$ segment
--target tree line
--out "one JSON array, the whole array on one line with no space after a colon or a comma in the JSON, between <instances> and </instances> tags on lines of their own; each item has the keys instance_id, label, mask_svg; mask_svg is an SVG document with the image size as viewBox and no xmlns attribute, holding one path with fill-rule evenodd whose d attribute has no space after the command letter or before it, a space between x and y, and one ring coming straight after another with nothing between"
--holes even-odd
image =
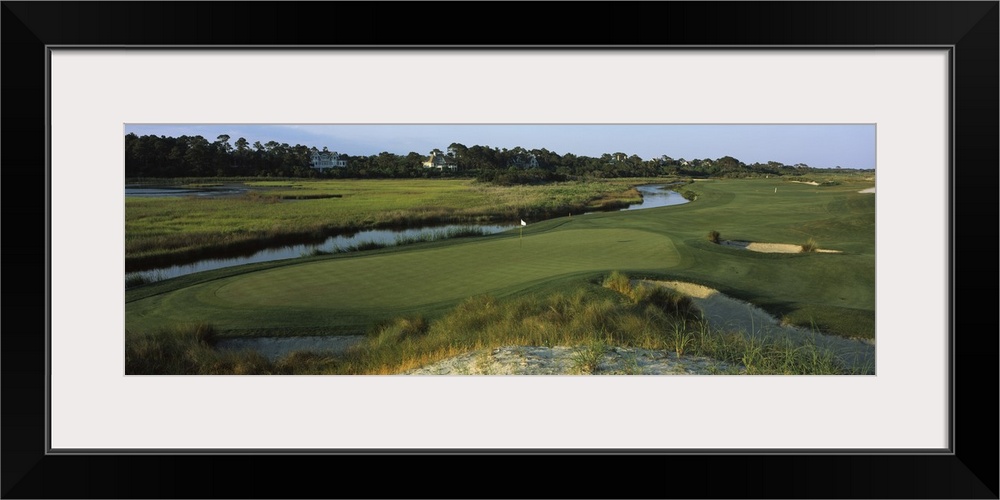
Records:
<instances>
[{"instance_id":1,"label":"tree line","mask_svg":"<svg viewBox=\"0 0 1000 500\"><path fill-rule=\"evenodd\" d=\"M299 144L292 146L274 141L249 143L245 138L239 138L231 144L229 135L220 135L212 142L201 136L169 137L129 133L125 137L125 175L130 178L147 177L283 177L338 178L391 178L470 177L501 184L520 184L594 177L602 178L676 176L700 178L711 177L751 177L805 173L814 169L803 163L788 165L773 161L747 164L729 156L716 159L675 159L666 155L649 159L621 152L605 153L598 158L568 153L560 154L546 149L504 148L453 143L444 151L436 149L429 153L445 157L450 169L425 168L423 164L430 156L413 152L403 155L386 152L367 156L339 155L347 161L347 166L320 171L311 167L312 155L318 150Z\"/></svg>"}]
</instances>

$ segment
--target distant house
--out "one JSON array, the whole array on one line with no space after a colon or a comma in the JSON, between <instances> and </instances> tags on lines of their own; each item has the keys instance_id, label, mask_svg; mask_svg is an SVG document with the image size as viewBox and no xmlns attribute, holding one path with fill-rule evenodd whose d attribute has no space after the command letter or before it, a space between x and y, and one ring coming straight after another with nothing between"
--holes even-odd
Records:
<instances>
[{"instance_id":1,"label":"distant house","mask_svg":"<svg viewBox=\"0 0 1000 500\"><path fill-rule=\"evenodd\" d=\"M423 162L423 166L426 168L436 168L440 170L448 169L451 170L456 170L457 166L452 158L446 155L440 154L436 152L432 152L428 161Z\"/></svg>"},{"instance_id":2,"label":"distant house","mask_svg":"<svg viewBox=\"0 0 1000 500\"><path fill-rule=\"evenodd\" d=\"M537 168L539 165L536 156L530 153L525 156L518 155L511 159L508 165L509 167L528 168Z\"/></svg>"},{"instance_id":3,"label":"distant house","mask_svg":"<svg viewBox=\"0 0 1000 500\"><path fill-rule=\"evenodd\" d=\"M332 168L342 168L347 166L347 161L341 158L337 152L323 151L313 150L312 153L310 167L321 171Z\"/></svg>"}]
</instances>

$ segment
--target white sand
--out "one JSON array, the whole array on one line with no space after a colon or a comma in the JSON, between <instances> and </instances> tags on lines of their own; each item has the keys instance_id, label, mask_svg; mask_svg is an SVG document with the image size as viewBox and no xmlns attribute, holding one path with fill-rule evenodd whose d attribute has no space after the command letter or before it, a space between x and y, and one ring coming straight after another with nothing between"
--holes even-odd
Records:
<instances>
[{"instance_id":1,"label":"white sand","mask_svg":"<svg viewBox=\"0 0 1000 500\"><path fill-rule=\"evenodd\" d=\"M858 191L860 193L867 193L874 194L875 192L875 187L871 187L873 188L869 188Z\"/></svg>"},{"instance_id":2,"label":"white sand","mask_svg":"<svg viewBox=\"0 0 1000 500\"><path fill-rule=\"evenodd\" d=\"M609 346L604 349L597 366L592 369L581 369L581 360L589 348L585 346L569 347L504 346L493 350L480 350L464 354L403 373L407 375L680 375L741 374L745 369L705 357L679 356L675 352Z\"/></svg>"},{"instance_id":3,"label":"white sand","mask_svg":"<svg viewBox=\"0 0 1000 500\"><path fill-rule=\"evenodd\" d=\"M802 245L775 243L767 243L727 240L723 240L720 244L731 247L752 251L766 253L802 253ZM825 249L816 249L815 253L842 253L842 251Z\"/></svg>"}]
</instances>

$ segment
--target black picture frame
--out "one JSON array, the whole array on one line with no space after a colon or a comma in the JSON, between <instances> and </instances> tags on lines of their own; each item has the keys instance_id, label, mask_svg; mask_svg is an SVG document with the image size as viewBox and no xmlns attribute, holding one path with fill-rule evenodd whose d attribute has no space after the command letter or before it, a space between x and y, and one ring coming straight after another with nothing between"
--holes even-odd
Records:
<instances>
[{"instance_id":1,"label":"black picture frame","mask_svg":"<svg viewBox=\"0 0 1000 500\"><path fill-rule=\"evenodd\" d=\"M44 269L44 277L7 274L9 295L5 293L2 348L2 494L4 498L195 498L410 497L752 498L998 498L996 368L997 324L975 310L981 296L991 305L998 288L983 278L979 262L994 262L997 223L999 2L601 2L555 3L547 10L534 3L439 3L202 2L2 2L3 119L4 218L9 235L2 252L11 269ZM741 46L952 47L953 136L950 220L952 355L950 453L925 454L724 454L431 453L287 454L48 454L46 441L47 393L48 242L47 158L47 46L322 46L369 45L546 46L560 44L606 47L643 46ZM336 485L303 474L314 466L330 471ZM308 29L328 19L337 30ZM360 479L369 470L382 477L374 483ZM515 35L510 26L534 26ZM449 29L424 29L445 23Z\"/></svg>"}]
</instances>

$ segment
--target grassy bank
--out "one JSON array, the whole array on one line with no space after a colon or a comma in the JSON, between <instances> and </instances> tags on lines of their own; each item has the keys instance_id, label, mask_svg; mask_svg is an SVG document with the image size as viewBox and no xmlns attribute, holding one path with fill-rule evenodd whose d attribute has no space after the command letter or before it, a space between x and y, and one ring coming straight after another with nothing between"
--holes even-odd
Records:
<instances>
[{"instance_id":1,"label":"grassy bank","mask_svg":"<svg viewBox=\"0 0 1000 500\"><path fill-rule=\"evenodd\" d=\"M755 304L788 323L847 337L875 338L875 195L857 193L868 185L845 182L827 187L783 182L777 179L702 181L684 187L697 193L697 202L648 210L566 216L527 225L521 239L517 231L476 238L426 242L400 247L229 268L126 289L126 327L133 332L150 332L192 323L212 324L222 336L356 334L399 317L420 317L434 323L470 297L488 295L503 301L528 296L569 295L617 269L638 277L698 283ZM805 252L792 254L759 253L712 243L705 235L714 230L725 240L803 244L813 239L818 248L837 250L842 253Z\"/></svg>"},{"instance_id":2,"label":"grassy bank","mask_svg":"<svg viewBox=\"0 0 1000 500\"><path fill-rule=\"evenodd\" d=\"M808 344L759 340L742 332L725 332L701 322L690 300L661 288L633 288L625 276L616 273L604 280L604 289L592 284L568 294L563 293L500 300L491 296L478 296L467 299L433 322L419 315L394 318L370 329L362 344L344 354L331 356L297 351L273 362L254 352L220 351L212 348L218 333L211 326L199 325L152 333L127 333L126 338L126 373L140 374L396 374L457 355L509 345L550 347L555 346L583 346L574 362L572 373L587 374L596 369L596 360L611 346L660 350L681 355L706 356L740 369L718 373L775 374L854 374L831 354Z\"/></svg>"},{"instance_id":3,"label":"grassy bank","mask_svg":"<svg viewBox=\"0 0 1000 500\"><path fill-rule=\"evenodd\" d=\"M516 222L521 218L532 220L588 211L618 208L642 201L631 180L579 181L532 186L497 186L459 179L409 180L345 180L249 181L244 184L252 190L241 196L217 197L128 197L125 202L125 253L127 270L177 263L234 252L249 252L276 244L319 242L328 236L366 229L413 227L434 224L457 223Z\"/></svg>"}]
</instances>

